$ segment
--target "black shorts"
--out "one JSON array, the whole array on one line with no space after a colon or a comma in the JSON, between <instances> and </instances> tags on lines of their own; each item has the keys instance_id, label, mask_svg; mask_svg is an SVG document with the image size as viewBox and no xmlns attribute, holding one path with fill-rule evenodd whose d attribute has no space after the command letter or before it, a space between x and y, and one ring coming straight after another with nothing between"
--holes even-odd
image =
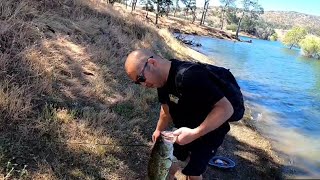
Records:
<instances>
[{"instance_id":1,"label":"black shorts","mask_svg":"<svg viewBox=\"0 0 320 180\"><path fill-rule=\"evenodd\" d=\"M190 159L187 165L182 171L183 174L189 176L199 176L203 174L206 170L209 160L213 157L216 152L218 148L222 143L225 135L222 136L213 138L212 140L216 141L212 143L208 143L207 140L201 138L196 140L189 144L181 146L182 145L174 144L174 150L173 154L177 159L181 161L185 161L189 156L191 158Z\"/></svg>"}]
</instances>

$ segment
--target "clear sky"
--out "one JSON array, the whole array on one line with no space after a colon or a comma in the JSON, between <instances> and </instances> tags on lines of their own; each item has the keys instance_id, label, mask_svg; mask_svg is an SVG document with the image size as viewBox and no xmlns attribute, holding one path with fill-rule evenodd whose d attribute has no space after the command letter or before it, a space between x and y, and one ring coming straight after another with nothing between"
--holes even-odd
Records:
<instances>
[{"instance_id":1,"label":"clear sky","mask_svg":"<svg viewBox=\"0 0 320 180\"><path fill-rule=\"evenodd\" d=\"M260 5L261 4L265 11L275 10L288 11L294 11L309 14L320 16L320 0L259 0ZM210 6L216 6L220 5L219 0L210 0ZM204 3L204 0L195 0L197 1L197 5L198 7L202 7ZM239 4L241 0L237 0Z\"/></svg>"}]
</instances>

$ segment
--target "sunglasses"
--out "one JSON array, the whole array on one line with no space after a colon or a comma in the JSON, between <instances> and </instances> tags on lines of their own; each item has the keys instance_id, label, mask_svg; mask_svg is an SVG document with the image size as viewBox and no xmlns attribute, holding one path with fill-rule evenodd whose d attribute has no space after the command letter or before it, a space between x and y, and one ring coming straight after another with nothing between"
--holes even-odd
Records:
<instances>
[{"instance_id":1,"label":"sunglasses","mask_svg":"<svg viewBox=\"0 0 320 180\"><path fill-rule=\"evenodd\" d=\"M152 58L154 57L152 56L148 58L142 70L138 76L137 77L137 81L136 79L135 84L140 84L146 81L146 79L144 75L144 72L146 67L148 63L148 61L151 57Z\"/></svg>"}]
</instances>

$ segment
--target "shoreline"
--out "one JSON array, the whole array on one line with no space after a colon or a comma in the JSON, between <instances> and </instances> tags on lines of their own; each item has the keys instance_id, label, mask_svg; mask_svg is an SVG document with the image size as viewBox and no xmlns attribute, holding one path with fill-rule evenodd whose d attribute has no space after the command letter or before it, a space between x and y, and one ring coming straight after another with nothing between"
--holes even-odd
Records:
<instances>
[{"instance_id":1,"label":"shoreline","mask_svg":"<svg viewBox=\"0 0 320 180\"><path fill-rule=\"evenodd\" d=\"M231 128L226 137L222 145L218 150L217 155L221 155L230 158L235 161L237 166L235 170L232 169L228 172L215 168L211 167L204 177L208 179L213 177L219 179L223 177L222 179L232 179L236 177L238 179L247 179L242 176L248 177L252 176L252 174L256 172L258 176L262 176L266 179L272 179L277 178L281 179L292 178L291 174L292 170L287 168L287 162L286 157L281 156L274 148L272 145L272 140L262 134L258 129L255 121L252 117L252 108L245 104L246 108L244 118L237 122L231 122L230 125ZM258 174L262 171L267 171L267 174ZM258 165L267 167L263 169L265 167L257 167ZM214 59L213 62L215 64Z\"/></svg>"},{"instance_id":2,"label":"shoreline","mask_svg":"<svg viewBox=\"0 0 320 180\"><path fill-rule=\"evenodd\" d=\"M146 21L145 16L134 17L129 9L125 9L116 3L113 7L105 2L96 0L79 2L75 0L39 2L35 0L20 1L10 0L5 4L9 12L17 12L14 19L10 13L0 15L5 25L2 34L6 39L2 47L5 55L0 57L0 66L4 68L2 72L3 78L0 82L1 107L0 120L0 178L53 179L145 179L151 144L151 137L158 119L159 107L156 91L138 86L131 82L122 68L127 54L136 49L147 48L166 58L177 58L183 60L199 60L209 63L213 63L212 59L177 41L167 29L160 29L151 22ZM209 167L205 175L205 179L262 179L271 179L278 178L282 166L272 154L270 143L249 126L241 122L231 124L231 130L218 153L232 158L238 165L228 172ZM195 31L197 27L180 24ZM130 146L132 144L140 146Z\"/></svg>"},{"instance_id":3,"label":"shoreline","mask_svg":"<svg viewBox=\"0 0 320 180\"><path fill-rule=\"evenodd\" d=\"M200 26L198 20L193 23L187 20L176 17L171 16L167 17L159 17L159 20L157 25L154 24L155 18L155 14L152 12L148 12L148 17L146 17L147 11L141 9L137 9L132 13L137 17L142 20L146 20L148 24L150 24L153 26L157 26L157 28L167 28L170 32L175 33L179 33L189 35L194 35L205 36L214 38L230 40L235 41L241 41L235 37L235 35L229 32L211 27L203 25Z\"/></svg>"},{"instance_id":4,"label":"shoreline","mask_svg":"<svg viewBox=\"0 0 320 180\"><path fill-rule=\"evenodd\" d=\"M283 170L286 165L284 158L278 156L278 155L272 147L271 141L262 135L255 126L253 121L251 120L250 109L247 105L246 108L246 113L244 118L237 122L230 123L231 129L222 145L219 149L217 155L221 155L229 157L235 161L237 167L227 172L208 166L208 170L204 175L204 179L209 179L214 178L221 179L234 179L235 177L238 179L246 179L246 177L263 177L266 179L272 179L277 178L281 179L285 178L283 174ZM208 29L207 32L203 32L203 29L201 29L197 32L186 30L181 30L177 31L187 34L205 36L213 38L223 39L235 41L239 41L236 39L223 37L219 34L227 34L227 32L220 33L212 35ZM198 61L212 64L216 64L215 60L197 51L189 46L185 45L194 51L207 58L196 58ZM195 30L192 23L186 23L184 19L175 18L181 23L191 25L191 28L185 28ZM173 19L173 17L169 17L169 20L164 17L159 22L167 22ZM175 28L170 28L173 34ZM162 24L161 26L166 28L168 27ZM241 151L237 151L240 146Z\"/></svg>"},{"instance_id":5,"label":"shoreline","mask_svg":"<svg viewBox=\"0 0 320 180\"><path fill-rule=\"evenodd\" d=\"M269 154L276 154L269 157L276 158L278 163L282 170L283 176L286 178L316 178L320 177L319 170L319 165L316 160L318 156L313 155L317 151L316 146L311 144L318 144L314 138L310 138L302 134L297 130L292 129L283 127L277 117L272 110L268 107L262 105L256 104L252 101L248 102L246 110L249 112L252 112L252 115L249 114L242 122L247 126L249 126L257 132L261 136L267 141L269 141L270 146L267 151L273 151ZM219 64L219 61L213 61L214 62ZM202 52L209 54L205 51ZM244 71L247 69L243 69Z\"/></svg>"}]
</instances>

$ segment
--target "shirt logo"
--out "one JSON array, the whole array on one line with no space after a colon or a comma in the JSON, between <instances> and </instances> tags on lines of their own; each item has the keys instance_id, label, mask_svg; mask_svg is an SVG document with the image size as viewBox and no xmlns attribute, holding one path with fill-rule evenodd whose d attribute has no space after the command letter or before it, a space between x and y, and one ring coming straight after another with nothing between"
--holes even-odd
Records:
<instances>
[{"instance_id":1,"label":"shirt logo","mask_svg":"<svg viewBox=\"0 0 320 180\"><path fill-rule=\"evenodd\" d=\"M174 104L178 104L179 100L179 98L171 94L169 94L170 101L176 103Z\"/></svg>"}]
</instances>

